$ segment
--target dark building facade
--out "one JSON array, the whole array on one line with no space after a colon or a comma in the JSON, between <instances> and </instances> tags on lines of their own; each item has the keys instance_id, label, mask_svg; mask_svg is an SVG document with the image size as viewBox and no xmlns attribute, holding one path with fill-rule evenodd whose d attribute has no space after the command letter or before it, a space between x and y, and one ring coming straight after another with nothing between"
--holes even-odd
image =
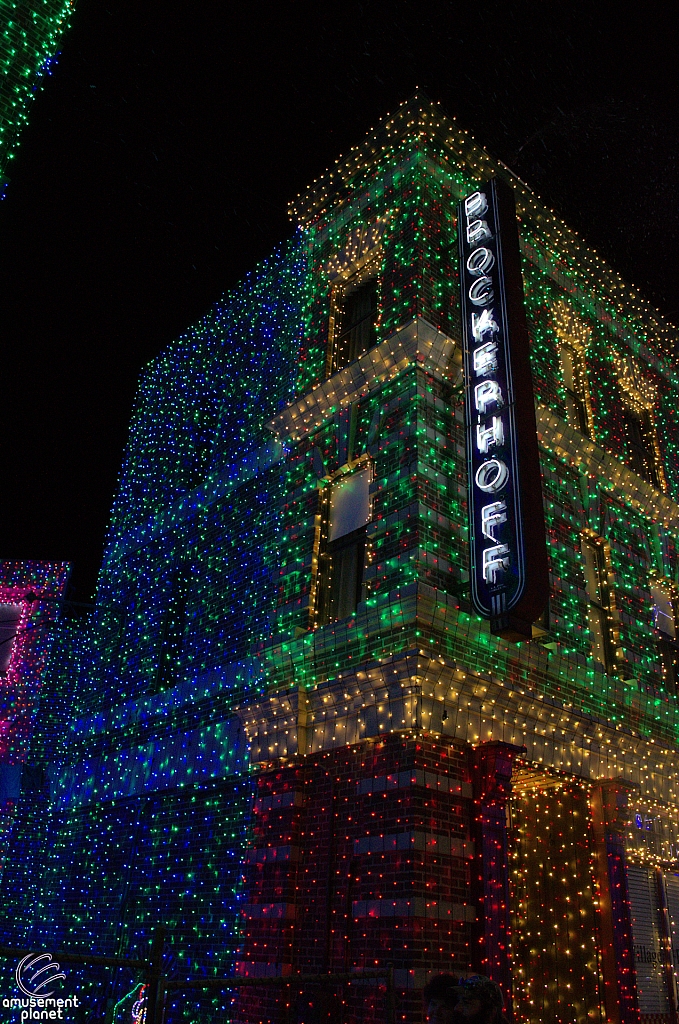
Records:
<instances>
[{"instance_id":1,"label":"dark building facade","mask_svg":"<svg viewBox=\"0 0 679 1024\"><path fill-rule=\"evenodd\" d=\"M43 800L42 871L27 878L28 810L37 796L23 793L5 877L5 940L17 944L138 954L159 922L169 927L166 961L177 976L225 974L263 980L240 994L168 999L167 1019L256 1021L385 1020L385 986L371 978L329 986L299 985L298 974L345 974L393 967L398 1020L422 1020L421 989L434 971L487 972L501 984L514 1022L676 1022L679 909L676 641L679 405L674 357L677 333L524 186L432 105L415 97L294 203L297 234L149 367L142 376L92 618L54 658L36 736L53 727L53 707L68 707L68 727L49 751L36 739L33 759L50 774ZM459 201L495 175L512 188L516 200L546 530L526 543L547 546L550 606L525 643L501 638L472 608L456 209ZM85 974L79 981L96 1012L127 1020L134 979L117 974L96 989Z\"/></svg>"},{"instance_id":2,"label":"dark building facade","mask_svg":"<svg viewBox=\"0 0 679 1024\"><path fill-rule=\"evenodd\" d=\"M48 672L50 652L58 641L61 605L68 576L68 566L64 563L0 560L0 878L4 867L5 857L14 825L16 810L22 787L26 791L44 783L41 769L36 773L31 771L31 744L34 724ZM65 719L65 708L52 708L51 718L56 722Z\"/></svg>"}]
</instances>

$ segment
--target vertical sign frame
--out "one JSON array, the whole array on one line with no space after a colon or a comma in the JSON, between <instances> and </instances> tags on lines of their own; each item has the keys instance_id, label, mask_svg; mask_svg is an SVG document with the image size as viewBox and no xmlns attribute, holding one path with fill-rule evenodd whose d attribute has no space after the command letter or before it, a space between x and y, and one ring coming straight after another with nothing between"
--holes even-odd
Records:
<instances>
[{"instance_id":1,"label":"vertical sign frame","mask_svg":"<svg viewBox=\"0 0 679 1024\"><path fill-rule=\"evenodd\" d=\"M534 624L547 608L549 589L545 526L530 355L530 342L526 322L514 194L510 187L495 177L463 199L458 208L458 220L468 482L471 596L474 609L491 624L491 632L515 642L532 638Z\"/></svg>"}]
</instances>

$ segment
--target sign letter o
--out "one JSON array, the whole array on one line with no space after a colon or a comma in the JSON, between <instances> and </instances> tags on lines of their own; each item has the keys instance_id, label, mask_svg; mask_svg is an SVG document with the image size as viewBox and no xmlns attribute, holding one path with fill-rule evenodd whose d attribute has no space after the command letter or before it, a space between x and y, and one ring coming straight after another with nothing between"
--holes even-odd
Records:
<instances>
[{"instance_id":1,"label":"sign letter o","mask_svg":"<svg viewBox=\"0 0 679 1024\"><path fill-rule=\"evenodd\" d=\"M509 477L509 471L505 463L498 459L494 458L483 463L478 469L475 475L475 481L478 487L485 492L490 493L496 493L504 487Z\"/></svg>"}]
</instances>

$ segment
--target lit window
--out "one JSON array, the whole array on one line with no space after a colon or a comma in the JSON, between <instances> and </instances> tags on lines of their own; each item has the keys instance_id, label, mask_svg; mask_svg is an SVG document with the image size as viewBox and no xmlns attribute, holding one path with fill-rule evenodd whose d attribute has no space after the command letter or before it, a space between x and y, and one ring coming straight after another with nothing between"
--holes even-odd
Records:
<instances>
[{"instance_id":1,"label":"lit window","mask_svg":"<svg viewBox=\"0 0 679 1024\"><path fill-rule=\"evenodd\" d=\"M587 436L591 436L588 416L587 389L586 372L582 355L578 353L574 347L563 342L560 346L560 355L563 383L566 400L567 417L569 424Z\"/></svg>"},{"instance_id":2,"label":"lit window","mask_svg":"<svg viewBox=\"0 0 679 1024\"><path fill-rule=\"evenodd\" d=\"M665 490L666 486L659 444L655 424L654 413L658 400L658 390L649 375L649 370L633 357L620 355L616 361L625 431L625 453L627 461L638 475L657 488Z\"/></svg>"},{"instance_id":3,"label":"lit window","mask_svg":"<svg viewBox=\"0 0 679 1024\"><path fill-rule=\"evenodd\" d=\"M360 279L351 279L336 298L336 302L333 319L333 348L332 373L347 366L367 351L376 343L377 305L377 280L373 277L367 278L362 274Z\"/></svg>"},{"instance_id":4,"label":"lit window","mask_svg":"<svg viewBox=\"0 0 679 1024\"><path fill-rule=\"evenodd\" d=\"M674 602L669 591L662 586L652 585L650 589L653 605L653 621L655 632L657 649L662 669L663 683L665 687L672 690L676 689L679 681L679 649L676 639L676 618Z\"/></svg>"},{"instance_id":5,"label":"lit window","mask_svg":"<svg viewBox=\"0 0 679 1024\"><path fill-rule=\"evenodd\" d=\"M366 527L370 517L369 487L373 471L368 467L342 477L330 486L327 514L327 536L319 562L319 582L317 602L317 620L320 625L352 616L363 596L363 580L366 540Z\"/></svg>"},{"instance_id":6,"label":"lit window","mask_svg":"<svg viewBox=\"0 0 679 1024\"><path fill-rule=\"evenodd\" d=\"M651 586L651 593L654 607L653 611L654 625L657 630L672 639L676 638L676 626L675 615L672 598L667 591L657 586Z\"/></svg>"},{"instance_id":7,"label":"lit window","mask_svg":"<svg viewBox=\"0 0 679 1024\"><path fill-rule=\"evenodd\" d=\"M593 421L586 366L586 357L591 335L591 329L577 314L565 300L557 301L551 311L551 322L558 340L558 344L567 417L568 423L587 437L593 438Z\"/></svg>"},{"instance_id":8,"label":"lit window","mask_svg":"<svg viewBox=\"0 0 679 1024\"><path fill-rule=\"evenodd\" d=\"M5 603L0 605L0 672L5 674L10 664L15 640L20 624L22 605Z\"/></svg>"},{"instance_id":9,"label":"lit window","mask_svg":"<svg viewBox=\"0 0 679 1024\"><path fill-rule=\"evenodd\" d=\"M592 657L608 672L612 671L614 663L611 633L611 596L604 548L602 540L586 537L582 543L582 551L584 562L585 588L589 605L588 612L592 646Z\"/></svg>"}]
</instances>

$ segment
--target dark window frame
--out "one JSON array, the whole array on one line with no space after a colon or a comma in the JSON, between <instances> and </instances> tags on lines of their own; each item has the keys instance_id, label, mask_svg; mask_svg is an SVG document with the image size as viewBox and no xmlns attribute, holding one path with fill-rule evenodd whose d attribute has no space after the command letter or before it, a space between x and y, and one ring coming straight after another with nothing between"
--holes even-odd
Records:
<instances>
[{"instance_id":1,"label":"dark window frame","mask_svg":"<svg viewBox=\"0 0 679 1024\"><path fill-rule=\"evenodd\" d=\"M663 680L663 686L671 692L679 692L679 643L659 630L655 630L656 647L662 668Z\"/></svg>"},{"instance_id":2,"label":"dark window frame","mask_svg":"<svg viewBox=\"0 0 679 1024\"><path fill-rule=\"evenodd\" d=\"M4 608L19 608L18 613L12 612L17 617L3 617L0 623L0 664L4 667L0 668L0 676L5 676L9 671L16 653L15 644L19 637L23 609L20 601L1 600L0 605Z\"/></svg>"},{"instance_id":3,"label":"dark window frame","mask_svg":"<svg viewBox=\"0 0 679 1024\"><path fill-rule=\"evenodd\" d=\"M364 597L365 584L364 580L367 539L367 523L366 525L331 542L326 542L325 549L319 559L318 625L327 625L353 616ZM350 559L353 563L353 587L350 580L345 579L347 572L351 572ZM354 592L348 594L347 590Z\"/></svg>"},{"instance_id":4,"label":"dark window frame","mask_svg":"<svg viewBox=\"0 0 679 1024\"><path fill-rule=\"evenodd\" d=\"M589 439L593 436L588 413L586 367L583 353L579 352L577 348L566 340L561 340L560 345L560 357L562 376L562 384L566 397L567 421ZM566 359L570 360L570 374L572 378L573 387L568 387L567 376Z\"/></svg>"},{"instance_id":5,"label":"dark window frame","mask_svg":"<svg viewBox=\"0 0 679 1024\"><path fill-rule=\"evenodd\" d=\"M357 473L369 470L371 480L373 473L371 460L360 459L349 475L342 474L327 483L321 505L321 522L314 601L314 626L322 626L351 617L356 613L359 604L365 600L367 589L365 571L368 559L368 527L370 520L359 527L333 540L329 540L331 512L332 488ZM347 596L347 581L342 568L346 569L353 556L354 584L349 581L349 593ZM370 498L366 514L370 515Z\"/></svg>"},{"instance_id":6,"label":"dark window frame","mask_svg":"<svg viewBox=\"0 0 679 1024\"><path fill-rule=\"evenodd\" d=\"M674 594L667 585L664 586L651 579L651 596L653 600L654 616L653 633L661 666L665 688L673 692L677 692L679 688L679 633L677 620L676 601ZM658 592L665 596L671 609L671 619L675 629L674 635L657 624L659 616L655 614L658 604L656 598Z\"/></svg>"},{"instance_id":7,"label":"dark window frame","mask_svg":"<svg viewBox=\"0 0 679 1024\"><path fill-rule=\"evenodd\" d=\"M372 262L348 279L342 287L336 289L333 295L333 304L332 357L330 361L330 374L336 373L350 365L377 344L377 321L380 287L376 264ZM363 303L365 308L361 310L361 299L367 296L370 301ZM353 310L354 306L360 307L354 314Z\"/></svg>"},{"instance_id":8,"label":"dark window frame","mask_svg":"<svg viewBox=\"0 0 679 1024\"><path fill-rule=\"evenodd\" d=\"M628 453L634 472L653 486L660 489L660 482L657 461L655 428L651 414L648 409L638 410L633 408L627 403L623 403L623 413Z\"/></svg>"},{"instance_id":9,"label":"dark window frame","mask_svg":"<svg viewBox=\"0 0 679 1024\"><path fill-rule=\"evenodd\" d=\"M587 596L592 655L595 661L602 666L607 675L613 674L616 666L614 639L612 635L611 614L613 607L611 588L608 578L609 572L604 542L601 538L586 535L582 536L582 552L585 563L585 592ZM592 552L596 594L592 593L589 583L589 576L586 551ZM603 660L595 656L596 641L600 641Z\"/></svg>"}]
</instances>

